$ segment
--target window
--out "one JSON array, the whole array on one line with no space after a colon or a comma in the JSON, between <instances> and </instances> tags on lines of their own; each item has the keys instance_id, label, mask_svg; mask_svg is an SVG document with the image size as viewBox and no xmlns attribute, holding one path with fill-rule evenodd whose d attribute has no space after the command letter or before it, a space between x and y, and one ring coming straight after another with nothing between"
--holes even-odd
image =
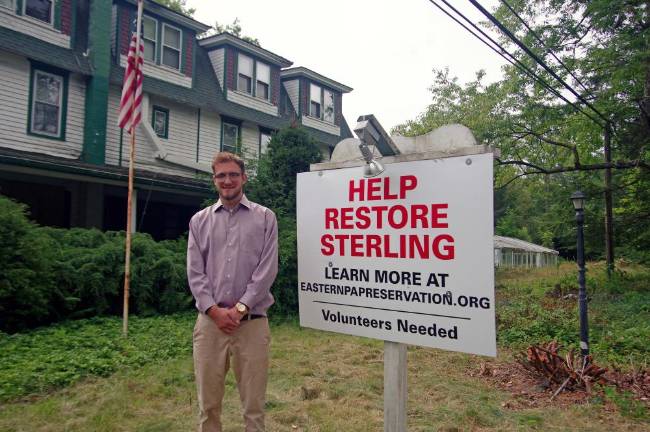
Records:
<instances>
[{"instance_id":1,"label":"window","mask_svg":"<svg viewBox=\"0 0 650 432\"><path fill-rule=\"evenodd\" d=\"M334 96L333 92L323 89L323 107L324 105L323 119L328 122L334 123Z\"/></svg>"},{"instance_id":2,"label":"window","mask_svg":"<svg viewBox=\"0 0 650 432\"><path fill-rule=\"evenodd\" d=\"M239 131L239 126L235 124L224 122L222 130L222 142L221 151L227 151L233 153L237 153L238 149Z\"/></svg>"},{"instance_id":3,"label":"window","mask_svg":"<svg viewBox=\"0 0 650 432\"><path fill-rule=\"evenodd\" d=\"M269 93L270 85L270 67L263 63L257 62L256 75L256 96L265 100L269 100L270 92Z\"/></svg>"},{"instance_id":4,"label":"window","mask_svg":"<svg viewBox=\"0 0 650 432\"><path fill-rule=\"evenodd\" d=\"M310 106L309 115L316 118L321 119L321 89L318 85L310 84Z\"/></svg>"},{"instance_id":5,"label":"window","mask_svg":"<svg viewBox=\"0 0 650 432\"><path fill-rule=\"evenodd\" d=\"M181 58L181 31L178 29L163 23L162 64L175 69L180 70Z\"/></svg>"},{"instance_id":6,"label":"window","mask_svg":"<svg viewBox=\"0 0 650 432\"><path fill-rule=\"evenodd\" d=\"M237 90L251 94L252 94L253 61L251 58L241 54L238 54L238 75Z\"/></svg>"},{"instance_id":7,"label":"window","mask_svg":"<svg viewBox=\"0 0 650 432\"><path fill-rule=\"evenodd\" d=\"M147 16L142 17L143 28L142 35L143 35L144 53L144 60L146 60L155 63L156 61L157 29L157 21Z\"/></svg>"},{"instance_id":8,"label":"window","mask_svg":"<svg viewBox=\"0 0 650 432\"><path fill-rule=\"evenodd\" d=\"M265 130L261 130L260 133L260 139L258 156L262 156L261 155L267 152L268 147L269 143L271 140L272 136L270 131Z\"/></svg>"},{"instance_id":9,"label":"window","mask_svg":"<svg viewBox=\"0 0 650 432\"><path fill-rule=\"evenodd\" d=\"M310 99L309 116L323 120L330 123L334 123L335 119L334 98L334 94L331 90L324 89L319 86L314 84L310 84Z\"/></svg>"},{"instance_id":10,"label":"window","mask_svg":"<svg viewBox=\"0 0 650 432\"><path fill-rule=\"evenodd\" d=\"M24 7L24 14L49 24L53 22L53 0L25 0Z\"/></svg>"},{"instance_id":11,"label":"window","mask_svg":"<svg viewBox=\"0 0 650 432\"><path fill-rule=\"evenodd\" d=\"M167 139L168 137L169 114L169 110L158 106L153 106L152 121L152 126L155 132L158 137Z\"/></svg>"},{"instance_id":12,"label":"window","mask_svg":"<svg viewBox=\"0 0 650 432\"><path fill-rule=\"evenodd\" d=\"M255 60L243 54L238 54L238 61L237 90L257 97L268 101L270 98L270 87L271 77L270 66L264 63Z\"/></svg>"},{"instance_id":13,"label":"window","mask_svg":"<svg viewBox=\"0 0 650 432\"><path fill-rule=\"evenodd\" d=\"M64 108L67 89L67 75L56 74L37 69L32 69L32 80L30 90L30 98L31 104L29 108L30 114L28 131L33 134L42 135L49 137L62 139L64 138L65 116Z\"/></svg>"}]
</instances>

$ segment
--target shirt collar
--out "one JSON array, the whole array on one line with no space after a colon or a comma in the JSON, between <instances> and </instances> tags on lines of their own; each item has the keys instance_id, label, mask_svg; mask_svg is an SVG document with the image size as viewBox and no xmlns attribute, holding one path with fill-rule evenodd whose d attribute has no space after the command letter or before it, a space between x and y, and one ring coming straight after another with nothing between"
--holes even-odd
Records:
<instances>
[{"instance_id":1,"label":"shirt collar","mask_svg":"<svg viewBox=\"0 0 650 432\"><path fill-rule=\"evenodd\" d=\"M248 209L250 209L251 205L250 201L249 201L245 195L246 194L243 194L238 206L243 206L247 208ZM216 212L220 209L225 207L222 202L220 198L213 206L213 212Z\"/></svg>"}]
</instances>

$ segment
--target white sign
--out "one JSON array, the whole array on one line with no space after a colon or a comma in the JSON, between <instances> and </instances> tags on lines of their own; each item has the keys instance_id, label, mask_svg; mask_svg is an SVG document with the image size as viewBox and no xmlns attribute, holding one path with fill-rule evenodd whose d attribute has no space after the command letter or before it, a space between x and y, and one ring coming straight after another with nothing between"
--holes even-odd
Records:
<instances>
[{"instance_id":1,"label":"white sign","mask_svg":"<svg viewBox=\"0 0 650 432\"><path fill-rule=\"evenodd\" d=\"M397 342L463 352L496 356L493 249L493 197L492 154L387 164L385 173L376 178L364 178L361 167L298 174L297 194L299 305L301 326Z\"/></svg>"}]
</instances>

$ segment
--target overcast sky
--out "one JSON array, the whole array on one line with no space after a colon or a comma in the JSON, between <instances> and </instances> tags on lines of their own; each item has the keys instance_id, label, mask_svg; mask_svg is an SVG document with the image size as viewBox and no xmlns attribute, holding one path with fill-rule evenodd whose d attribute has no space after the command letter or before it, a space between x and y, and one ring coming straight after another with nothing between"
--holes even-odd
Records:
<instances>
[{"instance_id":1,"label":"overcast sky","mask_svg":"<svg viewBox=\"0 0 650 432\"><path fill-rule=\"evenodd\" d=\"M374 114L387 131L394 126L410 119L414 119L425 110L431 99L428 89L433 82L432 69L446 67L463 82L471 80L478 69L486 69L488 81L498 80L503 60L446 16L427 0L330 0L324 1L302 0L188 0L188 6L196 8L194 19L209 25L231 23L236 17L240 19L243 35L257 37L264 48L288 59L296 66L304 66L355 89L343 97L343 114L352 128L358 116L364 114ZM455 7L477 20L481 17L467 0L451 0ZM497 0L482 0L482 4L491 11Z\"/></svg>"}]
</instances>

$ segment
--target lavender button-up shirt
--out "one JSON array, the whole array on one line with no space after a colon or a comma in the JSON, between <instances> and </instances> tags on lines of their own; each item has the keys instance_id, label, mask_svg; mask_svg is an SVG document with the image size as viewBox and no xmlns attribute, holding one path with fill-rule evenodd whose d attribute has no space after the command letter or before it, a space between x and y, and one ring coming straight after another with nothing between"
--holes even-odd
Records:
<instances>
[{"instance_id":1,"label":"lavender button-up shirt","mask_svg":"<svg viewBox=\"0 0 650 432\"><path fill-rule=\"evenodd\" d=\"M234 209L230 210L223 206L220 200L215 204L196 213L192 218L189 225L187 260L188 282L198 310L203 313L211 306L218 305L229 308L239 302L248 306L251 314L266 315L266 310L275 302L270 290L278 269L277 221L274 213L269 209L249 201L244 195L241 201Z\"/></svg>"}]
</instances>

